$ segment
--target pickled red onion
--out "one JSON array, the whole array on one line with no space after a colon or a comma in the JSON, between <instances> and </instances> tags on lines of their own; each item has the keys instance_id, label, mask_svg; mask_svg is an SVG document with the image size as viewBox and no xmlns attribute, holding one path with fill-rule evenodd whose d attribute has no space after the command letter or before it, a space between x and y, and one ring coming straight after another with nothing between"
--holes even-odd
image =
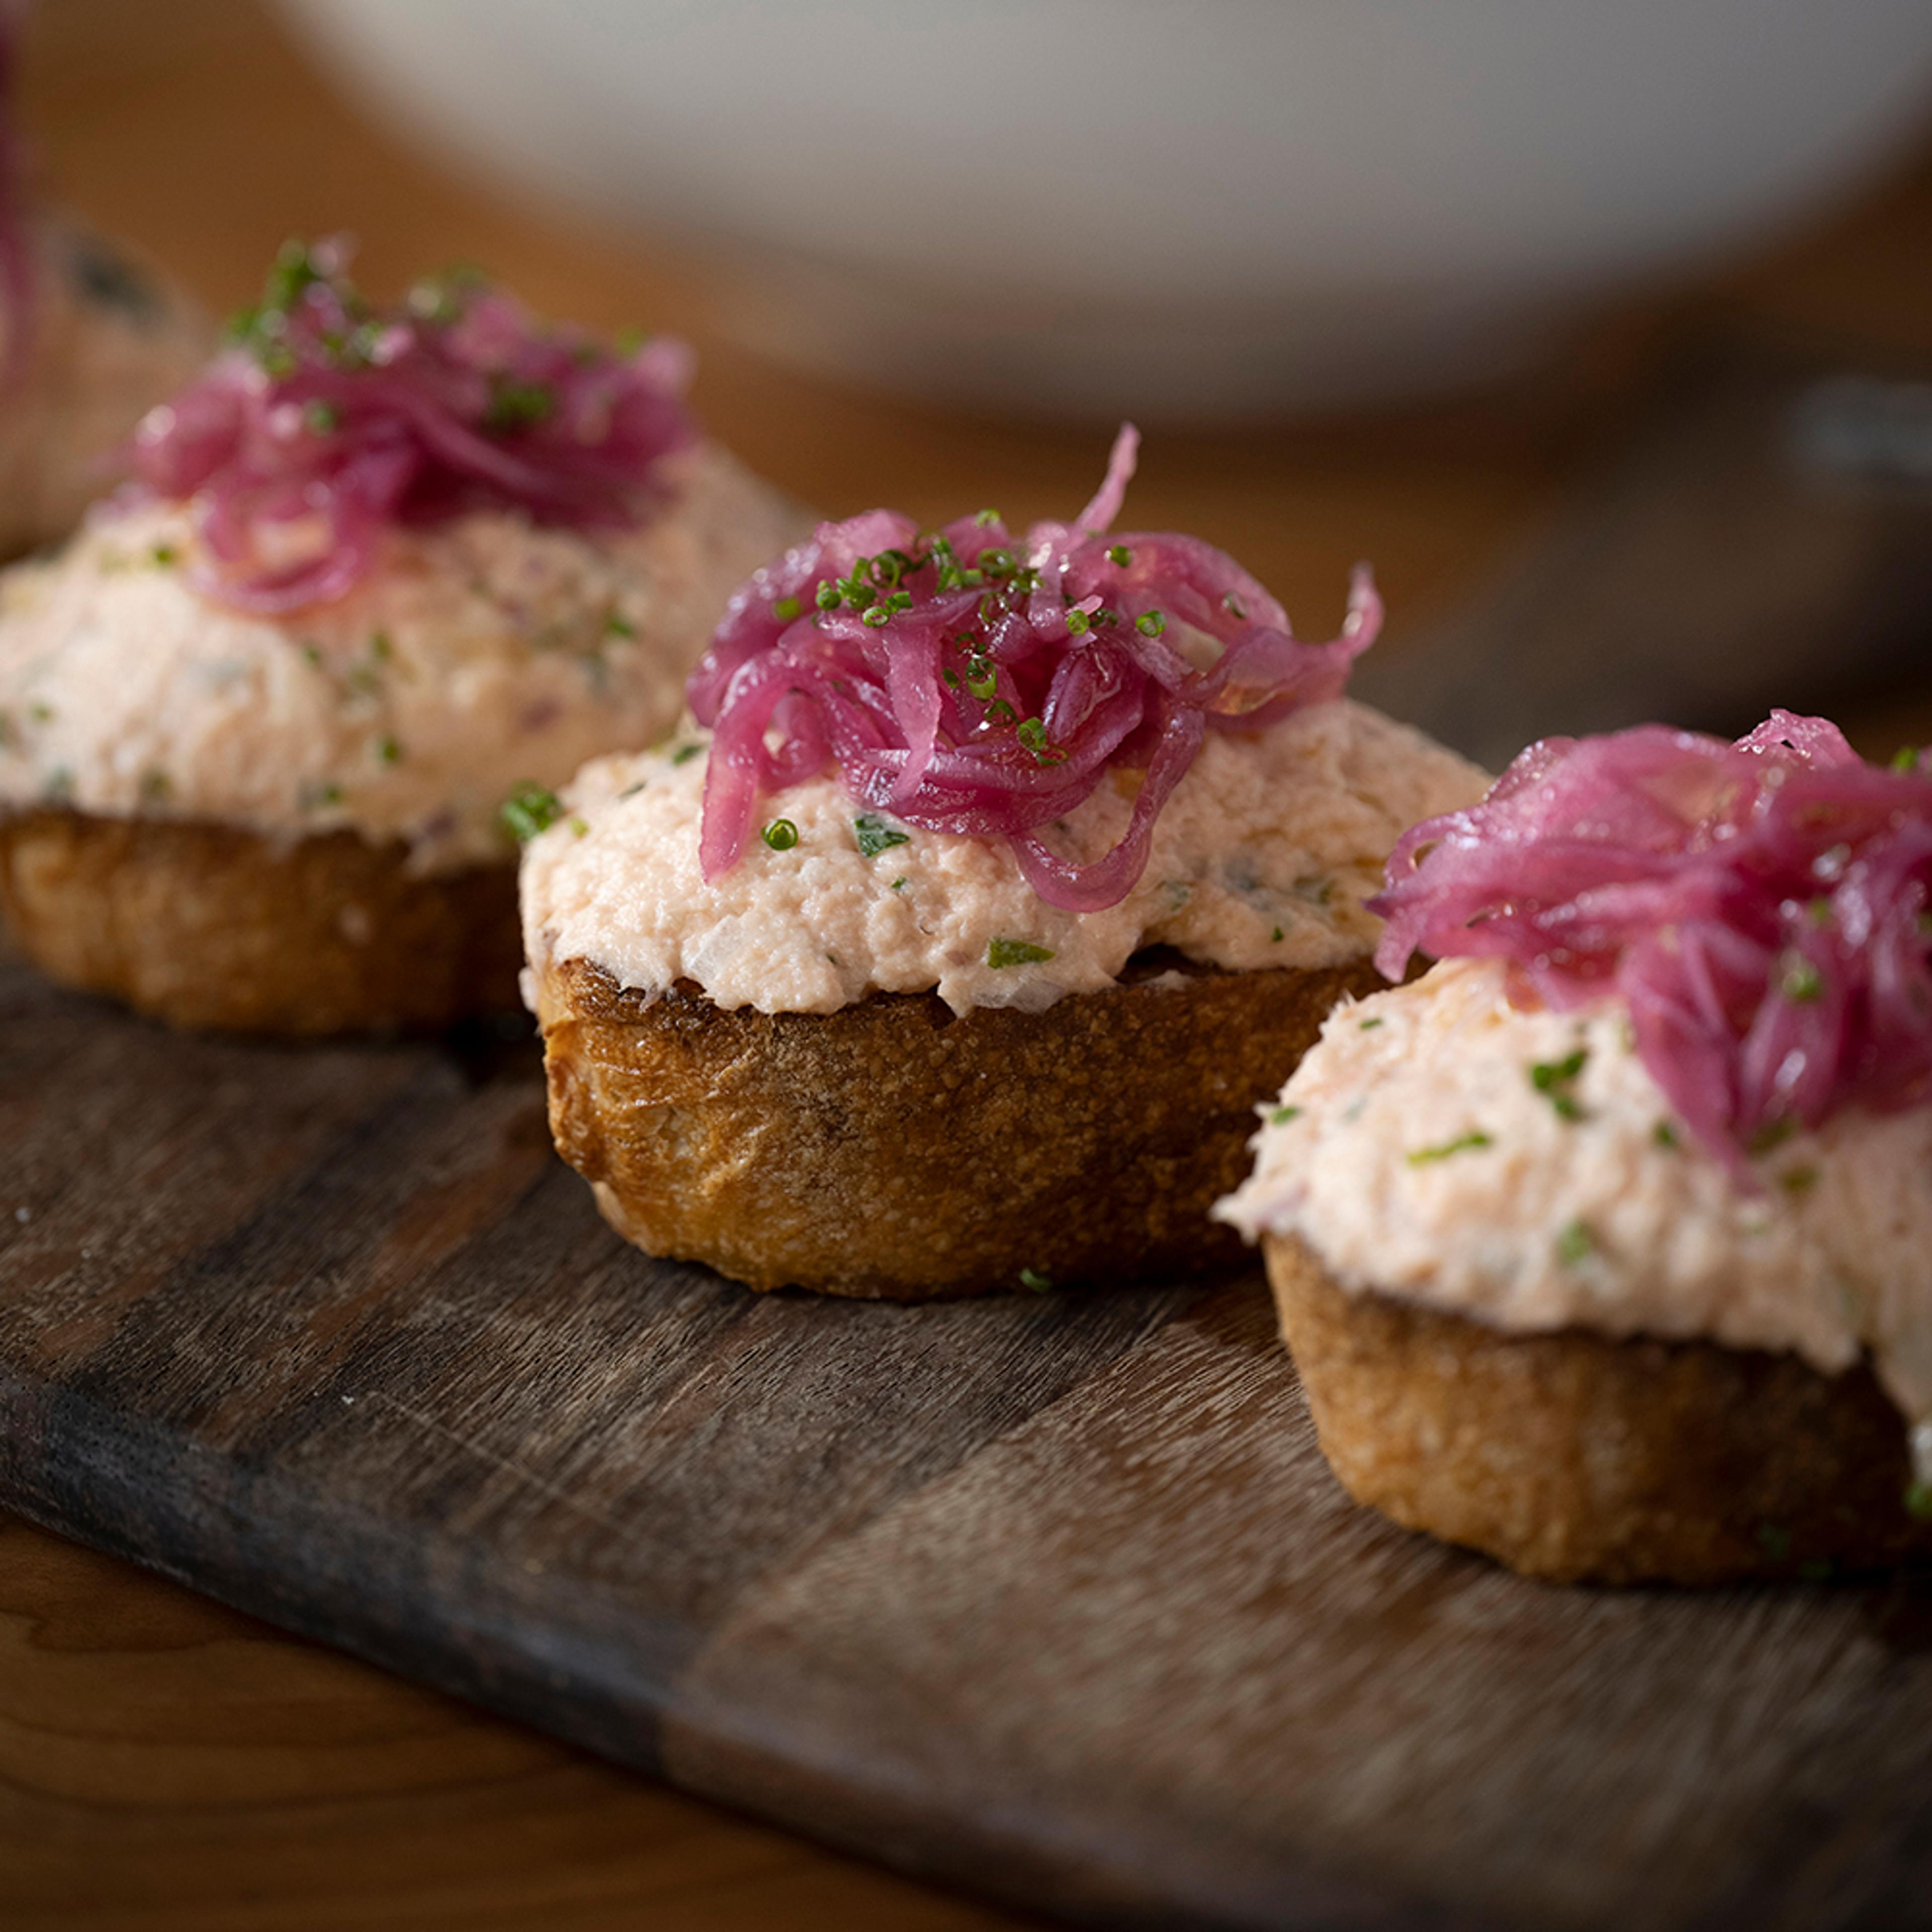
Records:
<instances>
[{"instance_id":1,"label":"pickled red onion","mask_svg":"<svg viewBox=\"0 0 1932 1932\"><path fill-rule=\"evenodd\" d=\"M1737 743L1653 725L1582 740L1547 739L1521 753L1480 805L1417 825L1397 844L1374 910L1388 922L1376 962L1388 977L1400 978L1412 953L1504 958L1546 1005L1567 1011L1612 993L1626 1000L1642 1061L1687 1126L1741 1174L1753 1148L1854 1104L1880 1112L1922 1103L1932 1093L1932 778L1917 758L1889 770L1865 764L1829 721L1780 712Z\"/></svg>"},{"instance_id":2,"label":"pickled red onion","mask_svg":"<svg viewBox=\"0 0 1932 1932\"><path fill-rule=\"evenodd\" d=\"M696 425L680 398L688 376L688 352L668 338L622 354L575 328L538 326L515 300L469 276L419 284L401 305L377 309L361 298L346 278L341 243L284 250L262 305L237 320L236 342L174 400L149 412L128 452L132 476L147 493L190 503L200 542L193 567L196 588L242 610L271 616L344 596L370 568L385 524L429 525L475 509L514 509L544 524L620 528L644 517L663 494L658 460L696 440Z\"/></svg>"},{"instance_id":3,"label":"pickled red onion","mask_svg":"<svg viewBox=\"0 0 1932 1932\"><path fill-rule=\"evenodd\" d=\"M1374 640L1382 610L1366 568L1355 572L1342 635L1325 644L1298 642L1278 602L1230 556L1198 539L1170 533L1108 534L1135 469L1138 435L1130 424L1118 436L1102 488L1073 524L1039 522L1017 541L991 512L925 532L908 516L881 509L828 524L739 589L687 688L694 714L714 730L705 788L700 859L707 879L729 870L745 850L760 799L836 764L855 801L932 830L1009 840L1032 888L1048 903L1073 911L1095 911L1123 899L1144 870L1154 820L1210 730L1253 730L1343 692L1352 660ZM1040 832L1077 808L1114 767L1142 774L1125 831L1112 850L1084 865L1056 852Z\"/></svg>"}]
</instances>

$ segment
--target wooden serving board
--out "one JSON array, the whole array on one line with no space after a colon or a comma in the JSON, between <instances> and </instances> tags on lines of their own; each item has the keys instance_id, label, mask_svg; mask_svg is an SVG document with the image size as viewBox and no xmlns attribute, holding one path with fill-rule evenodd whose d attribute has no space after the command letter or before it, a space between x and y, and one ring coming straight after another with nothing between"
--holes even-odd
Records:
<instances>
[{"instance_id":1,"label":"wooden serving board","mask_svg":"<svg viewBox=\"0 0 1932 1932\"><path fill-rule=\"evenodd\" d=\"M697 1268L653 1264L617 1241L548 1147L539 1072L528 1043L288 1050L176 1039L0 964L0 1502L268 1618L670 1778L908 1868L1076 1920L1221 1927L1894 1927L1932 1916L1932 1589L1907 1580L1706 1594L1550 1588L1401 1532L1348 1504L1325 1471L1257 1276L1216 1288L1014 1297L920 1310L753 1296Z\"/></svg>"}]
</instances>

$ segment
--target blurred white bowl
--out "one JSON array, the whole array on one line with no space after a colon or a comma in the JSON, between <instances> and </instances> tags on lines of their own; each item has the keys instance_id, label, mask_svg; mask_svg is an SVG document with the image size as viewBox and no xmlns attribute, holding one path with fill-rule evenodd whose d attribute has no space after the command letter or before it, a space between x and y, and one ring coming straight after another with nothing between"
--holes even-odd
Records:
<instances>
[{"instance_id":1,"label":"blurred white bowl","mask_svg":"<svg viewBox=\"0 0 1932 1932\"><path fill-rule=\"evenodd\" d=\"M700 242L733 270L730 326L764 350L904 390L1070 412L1222 416L1413 394L1466 381L1516 359L1567 311L1618 284L1662 275L1742 242L1849 185L1921 124L1932 94L1932 4L1917 0L283 0L315 43L392 118L513 187Z\"/></svg>"}]
</instances>

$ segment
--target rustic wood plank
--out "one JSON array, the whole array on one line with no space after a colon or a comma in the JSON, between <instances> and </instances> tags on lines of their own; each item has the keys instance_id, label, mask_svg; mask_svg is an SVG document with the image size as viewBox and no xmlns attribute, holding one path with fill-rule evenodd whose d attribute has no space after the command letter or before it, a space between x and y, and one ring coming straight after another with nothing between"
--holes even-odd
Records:
<instances>
[{"instance_id":1,"label":"rustic wood plank","mask_svg":"<svg viewBox=\"0 0 1932 1932\"><path fill-rule=\"evenodd\" d=\"M998 1298L920 1310L751 1295L696 1268L653 1264L614 1240L542 1138L538 1073L529 1048L340 1047L299 1053L175 1037L0 971L0 1499L258 1613L615 1757L904 1867L1077 1919L1218 1926L1466 1925L1506 1918L1585 1927L1904 1924L1932 1897L1932 1603L1917 1583L1702 1594L1550 1590L1402 1533L1348 1504L1324 1471L1258 1286Z\"/></svg>"}]
</instances>

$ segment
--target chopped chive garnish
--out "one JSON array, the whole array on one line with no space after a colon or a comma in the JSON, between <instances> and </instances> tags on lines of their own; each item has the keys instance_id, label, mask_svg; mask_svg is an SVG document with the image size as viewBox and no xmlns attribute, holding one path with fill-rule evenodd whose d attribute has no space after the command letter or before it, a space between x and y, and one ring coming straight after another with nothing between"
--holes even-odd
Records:
<instances>
[{"instance_id":1,"label":"chopped chive garnish","mask_svg":"<svg viewBox=\"0 0 1932 1932\"><path fill-rule=\"evenodd\" d=\"M1294 1106L1277 1106L1270 1110L1268 1116L1268 1124L1274 1126L1284 1125L1299 1117L1301 1109Z\"/></svg>"},{"instance_id":2,"label":"chopped chive garnish","mask_svg":"<svg viewBox=\"0 0 1932 1932\"><path fill-rule=\"evenodd\" d=\"M1224 595L1222 601L1224 609L1238 620L1245 621L1248 615L1246 607L1242 599L1233 592Z\"/></svg>"},{"instance_id":3,"label":"chopped chive garnish","mask_svg":"<svg viewBox=\"0 0 1932 1932\"><path fill-rule=\"evenodd\" d=\"M1359 1022L1359 1030L1365 1031L1381 1028L1385 1022L1382 1016L1372 1016Z\"/></svg>"},{"instance_id":4,"label":"chopped chive garnish","mask_svg":"<svg viewBox=\"0 0 1932 1932\"><path fill-rule=\"evenodd\" d=\"M1273 928L1270 936L1271 943L1279 943L1284 938L1284 928L1278 925Z\"/></svg>"},{"instance_id":5,"label":"chopped chive garnish","mask_svg":"<svg viewBox=\"0 0 1932 1932\"><path fill-rule=\"evenodd\" d=\"M1133 553L1126 546L1117 544L1109 547L1106 554L1108 560L1117 566L1124 568L1131 565Z\"/></svg>"},{"instance_id":6,"label":"chopped chive garnish","mask_svg":"<svg viewBox=\"0 0 1932 1932\"><path fill-rule=\"evenodd\" d=\"M1916 769L1920 758L1920 748L1910 744L1900 746L1891 761L1891 768L1896 772L1910 772Z\"/></svg>"},{"instance_id":7,"label":"chopped chive garnish","mask_svg":"<svg viewBox=\"0 0 1932 1932\"><path fill-rule=\"evenodd\" d=\"M825 610L834 610L838 608L842 601L842 593L835 582L820 582L814 593L814 601L818 608Z\"/></svg>"},{"instance_id":8,"label":"chopped chive garnish","mask_svg":"<svg viewBox=\"0 0 1932 1932\"><path fill-rule=\"evenodd\" d=\"M579 838L586 836L590 829L586 820L579 816L573 816L568 821L569 826L574 836Z\"/></svg>"},{"instance_id":9,"label":"chopped chive garnish","mask_svg":"<svg viewBox=\"0 0 1932 1932\"><path fill-rule=\"evenodd\" d=\"M773 618L781 623L790 623L802 614L802 602L796 595L775 600L771 607Z\"/></svg>"},{"instance_id":10,"label":"chopped chive garnish","mask_svg":"<svg viewBox=\"0 0 1932 1932\"><path fill-rule=\"evenodd\" d=\"M774 850L786 850L796 847L800 842L800 834L795 823L780 817L764 825L760 836L768 848Z\"/></svg>"},{"instance_id":11,"label":"chopped chive garnish","mask_svg":"<svg viewBox=\"0 0 1932 1932\"><path fill-rule=\"evenodd\" d=\"M340 426L340 412L336 406L320 398L314 398L305 405L303 412L304 422L311 432L319 434L330 434Z\"/></svg>"},{"instance_id":12,"label":"chopped chive garnish","mask_svg":"<svg viewBox=\"0 0 1932 1932\"><path fill-rule=\"evenodd\" d=\"M176 547L170 544L164 542L154 544L152 552L152 562L158 567L171 567L178 561L179 553Z\"/></svg>"},{"instance_id":13,"label":"chopped chive garnish","mask_svg":"<svg viewBox=\"0 0 1932 1932\"><path fill-rule=\"evenodd\" d=\"M628 620L619 613L613 611L606 615L604 622L604 631L606 634L627 639L634 639L638 634L635 626Z\"/></svg>"},{"instance_id":14,"label":"chopped chive garnish","mask_svg":"<svg viewBox=\"0 0 1932 1932\"><path fill-rule=\"evenodd\" d=\"M401 759L402 752L398 741L392 736L385 735L376 742L376 752L379 761L386 765L393 765Z\"/></svg>"},{"instance_id":15,"label":"chopped chive garnish","mask_svg":"<svg viewBox=\"0 0 1932 1932\"><path fill-rule=\"evenodd\" d=\"M1050 1275L1045 1271L1029 1267L1020 1269L1018 1278L1022 1286L1034 1293L1045 1293L1051 1291L1053 1285Z\"/></svg>"},{"instance_id":16,"label":"chopped chive garnish","mask_svg":"<svg viewBox=\"0 0 1932 1932\"><path fill-rule=\"evenodd\" d=\"M1411 1150L1406 1157L1412 1166L1422 1166L1445 1160L1463 1151L1486 1149L1493 1144L1492 1138L1485 1131L1474 1129L1443 1143Z\"/></svg>"},{"instance_id":17,"label":"chopped chive garnish","mask_svg":"<svg viewBox=\"0 0 1932 1932\"><path fill-rule=\"evenodd\" d=\"M910 835L894 826L878 813L867 813L859 815L854 822L856 844L862 855L869 859L890 848L910 843Z\"/></svg>"},{"instance_id":18,"label":"chopped chive garnish","mask_svg":"<svg viewBox=\"0 0 1932 1932\"><path fill-rule=\"evenodd\" d=\"M1558 1118L1573 1122L1582 1118L1582 1111L1571 1089L1587 1062L1588 1050L1580 1046L1559 1061L1533 1064L1528 1070L1532 1085L1549 1100Z\"/></svg>"},{"instance_id":19,"label":"chopped chive garnish","mask_svg":"<svg viewBox=\"0 0 1932 1932\"><path fill-rule=\"evenodd\" d=\"M393 647L386 633L379 630L371 634L369 647L371 655L380 661L389 661L393 655Z\"/></svg>"},{"instance_id":20,"label":"chopped chive garnish","mask_svg":"<svg viewBox=\"0 0 1932 1932\"><path fill-rule=\"evenodd\" d=\"M535 783L526 783L515 788L500 807L500 818L520 842L526 842L554 824L562 812L561 802L553 791Z\"/></svg>"},{"instance_id":21,"label":"chopped chive garnish","mask_svg":"<svg viewBox=\"0 0 1932 1932\"><path fill-rule=\"evenodd\" d=\"M1659 1120L1652 1130L1652 1139L1657 1145L1666 1150L1676 1150L1681 1147L1680 1137L1674 1124L1670 1120Z\"/></svg>"},{"instance_id":22,"label":"chopped chive garnish","mask_svg":"<svg viewBox=\"0 0 1932 1932\"><path fill-rule=\"evenodd\" d=\"M679 746L671 754L670 761L675 766L682 766L699 755L704 748L700 743L692 742Z\"/></svg>"},{"instance_id":23,"label":"chopped chive garnish","mask_svg":"<svg viewBox=\"0 0 1932 1932\"><path fill-rule=\"evenodd\" d=\"M1163 614L1158 610L1150 610L1142 614L1135 620L1136 628L1143 634L1152 638L1158 637L1163 634L1167 625Z\"/></svg>"},{"instance_id":24,"label":"chopped chive garnish","mask_svg":"<svg viewBox=\"0 0 1932 1932\"><path fill-rule=\"evenodd\" d=\"M1825 981L1818 968L1809 960L1798 958L1788 963L1781 978L1780 989L1785 998L1794 1004L1815 1003L1822 995Z\"/></svg>"},{"instance_id":25,"label":"chopped chive garnish","mask_svg":"<svg viewBox=\"0 0 1932 1932\"><path fill-rule=\"evenodd\" d=\"M996 938L989 943L986 962L991 968L1002 969L1025 964L1048 962L1055 956L1054 951L1031 942Z\"/></svg>"},{"instance_id":26,"label":"chopped chive garnish","mask_svg":"<svg viewBox=\"0 0 1932 1932\"><path fill-rule=\"evenodd\" d=\"M1084 634L1090 630L1091 621L1088 614L1076 608L1069 608L1064 615L1069 634L1076 635Z\"/></svg>"},{"instance_id":27,"label":"chopped chive garnish","mask_svg":"<svg viewBox=\"0 0 1932 1932\"><path fill-rule=\"evenodd\" d=\"M1786 1192L1795 1196L1804 1193L1816 1184L1819 1178L1819 1170L1814 1166L1802 1166L1789 1170L1780 1176L1780 1185Z\"/></svg>"},{"instance_id":28,"label":"chopped chive garnish","mask_svg":"<svg viewBox=\"0 0 1932 1932\"><path fill-rule=\"evenodd\" d=\"M1556 1243L1558 1258L1567 1265L1575 1265L1594 1251L1595 1240L1590 1227L1580 1218L1571 1221L1559 1232Z\"/></svg>"},{"instance_id":29,"label":"chopped chive garnish","mask_svg":"<svg viewBox=\"0 0 1932 1932\"><path fill-rule=\"evenodd\" d=\"M989 508L982 509L977 512L974 520L976 526L982 529L988 528L1000 520L1000 513L997 510Z\"/></svg>"}]
</instances>

